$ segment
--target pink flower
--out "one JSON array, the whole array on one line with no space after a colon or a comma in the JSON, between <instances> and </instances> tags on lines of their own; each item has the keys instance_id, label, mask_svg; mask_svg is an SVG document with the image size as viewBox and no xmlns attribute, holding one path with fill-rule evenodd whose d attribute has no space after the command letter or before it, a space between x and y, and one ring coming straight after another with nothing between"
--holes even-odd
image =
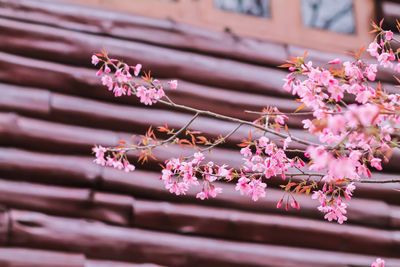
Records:
<instances>
[{"instance_id":1,"label":"pink flower","mask_svg":"<svg viewBox=\"0 0 400 267\"><path fill-rule=\"evenodd\" d=\"M140 97L140 102L145 104L146 105L151 105L153 104L152 99L150 95L149 89L148 91L145 87L141 86L139 86L137 89L137 96Z\"/></svg>"},{"instance_id":2,"label":"pink flower","mask_svg":"<svg viewBox=\"0 0 400 267\"><path fill-rule=\"evenodd\" d=\"M107 157L106 160L106 166L113 167L114 165L114 161L116 161L116 159L111 157Z\"/></svg>"},{"instance_id":3,"label":"pink flower","mask_svg":"<svg viewBox=\"0 0 400 267\"><path fill-rule=\"evenodd\" d=\"M354 184L354 182L353 182L349 184L348 184L345 189L345 193L347 194L346 199L349 200L351 199L352 194L356 187Z\"/></svg>"},{"instance_id":4,"label":"pink flower","mask_svg":"<svg viewBox=\"0 0 400 267\"><path fill-rule=\"evenodd\" d=\"M309 119L304 119L306 120L302 120L303 126L304 124L303 128L305 129L309 129L310 132L314 132L315 128L315 126L314 126L312 121Z\"/></svg>"},{"instance_id":5,"label":"pink flower","mask_svg":"<svg viewBox=\"0 0 400 267\"><path fill-rule=\"evenodd\" d=\"M171 89L177 89L178 85L178 81L176 80L172 80L168 82L169 85Z\"/></svg>"},{"instance_id":6,"label":"pink flower","mask_svg":"<svg viewBox=\"0 0 400 267\"><path fill-rule=\"evenodd\" d=\"M338 58L337 58L333 60L328 62L328 64L340 64L341 62L342 61Z\"/></svg>"},{"instance_id":7,"label":"pink flower","mask_svg":"<svg viewBox=\"0 0 400 267\"><path fill-rule=\"evenodd\" d=\"M284 78L283 81L285 82L283 86L283 90L284 89L289 92L290 92L292 88L292 84L294 79L293 79L291 74L288 74L285 80Z\"/></svg>"},{"instance_id":8,"label":"pink flower","mask_svg":"<svg viewBox=\"0 0 400 267\"><path fill-rule=\"evenodd\" d=\"M290 136L288 137L284 140L283 149L286 150L289 145L292 141L291 137Z\"/></svg>"},{"instance_id":9,"label":"pink flower","mask_svg":"<svg viewBox=\"0 0 400 267\"><path fill-rule=\"evenodd\" d=\"M294 208L298 210L300 209L300 207L297 201L293 200L295 201L291 201L291 204L290 204L292 208Z\"/></svg>"},{"instance_id":10,"label":"pink flower","mask_svg":"<svg viewBox=\"0 0 400 267\"><path fill-rule=\"evenodd\" d=\"M134 68L133 66L134 71L134 75L137 76L138 76L142 68L142 65L141 64L137 64Z\"/></svg>"},{"instance_id":11,"label":"pink flower","mask_svg":"<svg viewBox=\"0 0 400 267\"><path fill-rule=\"evenodd\" d=\"M236 191L240 191L240 195L247 194L249 190L249 186L248 184L250 180L250 179L246 178L248 177L242 176L238 181L235 188Z\"/></svg>"},{"instance_id":12,"label":"pink flower","mask_svg":"<svg viewBox=\"0 0 400 267\"><path fill-rule=\"evenodd\" d=\"M177 195L185 195L188 189L188 185L187 184L183 182L178 182L180 183L173 181L175 182L170 183L166 185L166 189L167 189L171 192L169 193L173 193Z\"/></svg>"},{"instance_id":13,"label":"pink flower","mask_svg":"<svg viewBox=\"0 0 400 267\"><path fill-rule=\"evenodd\" d=\"M171 170L167 169L163 169L162 172L161 180L163 180L165 184L167 184L171 182L171 179L173 174Z\"/></svg>"},{"instance_id":14,"label":"pink flower","mask_svg":"<svg viewBox=\"0 0 400 267\"><path fill-rule=\"evenodd\" d=\"M192 160L192 164L196 164L194 165L198 164L205 159L204 155L200 152L196 152L193 157L195 158Z\"/></svg>"},{"instance_id":15,"label":"pink flower","mask_svg":"<svg viewBox=\"0 0 400 267\"><path fill-rule=\"evenodd\" d=\"M102 68L101 68L96 72L96 76L99 77L101 76L102 72Z\"/></svg>"},{"instance_id":16,"label":"pink flower","mask_svg":"<svg viewBox=\"0 0 400 267\"><path fill-rule=\"evenodd\" d=\"M277 203L276 208L279 209L280 208L283 202L283 199L282 199Z\"/></svg>"},{"instance_id":17,"label":"pink flower","mask_svg":"<svg viewBox=\"0 0 400 267\"><path fill-rule=\"evenodd\" d=\"M339 134L345 131L346 129L346 124L347 122L344 116L339 114L339 115L332 116L328 118L328 128L335 134Z\"/></svg>"},{"instance_id":18,"label":"pink flower","mask_svg":"<svg viewBox=\"0 0 400 267\"><path fill-rule=\"evenodd\" d=\"M371 265L371 267L384 267L385 265L385 261L383 259L379 258L377 258Z\"/></svg>"},{"instance_id":19,"label":"pink flower","mask_svg":"<svg viewBox=\"0 0 400 267\"><path fill-rule=\"evenodd\" d=\"M165 96L165 93L162 87L160 87L155 93L153 97L155 100L158 100Z\"/></svg>"},{"instance_id":20,"label":"pink flower","mask_svg":"<svg viewBox=\"0 0 400 267\"><path fill-rule=\"evenodd\" d=\"M260 147L265 148L266 148L269 142L269 139L267 137L263 136L259 138L258 142Z\"/></svg>"},{"instance_id":21,"label":"pink flower","mask_svg":"<svg viewBox=\"0 0 400 267\"><path fill-rule=\"evenodd\" d=\"M226 180L231 181L233 179L232 174L232 169L229 170L225 168L228 166L224 164L225 165L219 166L217 168L216 175L218 175L225 178Z\"/></svg>"},{"instance_id":22,"label":"pink flower","mask_svg":"<svg viewBox=\"0 0 400 267\"><path fill-rule=\"evenodd\" d=\"M240 152L244 157L251 157L252 155L252 154L251 150L249 146L245 147L240 150Z\"/></svg>"},{"instance_id":23,"label":"pink flower","mask_svg":"<svg viewBox=\"0 0 400 267\"><path fill-rule=\"evenodd\" d=\"M203 188L201 192L199 192L196 196L196 198L200 198L202 200L206 199L207 197L208 199L208 196L205 191L204 188Z\"/></svg>"},{"instance_id":24,"label":"pink flower","mask_svg":"<svg viewBox=\"0 0 400 267\"><path fill-rule=\"evenodd\" d=\"M210 196L214 198L219 194L222 193L222 188L218 187L213 186L215 185L210 185L205 191L204 187L201 192L199 192L196 196L196 198L201 198L199 199L203 200L209 197Z\"/></svg>"},{"instance_id":25,"label":"pink flower","mask_svg":"<svg viewBox=\"0 0 400 267\"><path fill-rule=\"evenodd\" d=\"M104 158L105 154L106 150L107 151L105 147L99 146L95 146L92 150L95 154L96 159L93 161L97 164L102 165L100 166L105 166L106 164L106 162Z\"/></svg>"},{"instance_id":26,"label":"pink flower","mask_svg":"<svg viewBox=\"0 0 400 267\"><path fill-rule=\"evenodd\" d=\"M219 194L222 193L222 188L218 187L212 186L209 191L209 195L214 198Z\"/></svg>"},{"instance_id":27,"label":"pink flower","mask_svg":"<svg viewBox=\"0 0 400 267\"><path fill-rule=\"evenodd\" d=\"M344 88L340 86L336 85L331 85L328 87L328 91L331 95L331 98L338 102L340 100L344 97Z\"/></svg>"},{"instance_id":28,"label":"pink flower","mask_svg":"<svg viewBox=\"0 0 400 267\"><path fill-rule=\"evenodd\" d=\"M113 88L113 83L114 83L112 78L110 76L104 75L103 75L101 79L103 85L108 87L108 89L110 92Z\"/></svg>"},{"instance_id":29,"label":"pink flower","mask_svg":"<svg viewBox=\"0 0 400 267\"><path fill-rule=\"evenodd\" d=\"M123 162L122 164L121 160L116 160L114 161L113 162L113 167L117 169L122 170L124 167Z\"/></svg>"},{"instance_id":30,"label":"pink flower","mask_svg":"<svg viewBox=\"0 0 400 267\"><path fill-rule=\"evenodd\" d=\"M376 168L378 170L382 170L381 161L381 159L379 158L372 158L370 161L372 167Z\"/></svg>"},{"instance_id":31,"label":"pink flower","mask_svg":"<svg viewBox=\"0 0 400 267\"><path fill-rule=\"evenodd\" d=\"M379 108L375 105L371 104L367 104L359 107L358 108L357 114L363 126L369 126L373 124L377 118L379 113Z\"/></svg>"},{"instance_id":32,"label":"pink flower","mask_svg":"<svg viewBox=\"0 0 400 267\"><path fill-rule=\"evenodd\" d=\"M348 61L347 61L343 63L343 65L345 69L345 75L349 77L351 79L358 79L362 78L362 74L359 68L355 64Z\"/></svg>"},{"instance_id":33,"label":"pink flower","mask_svg":"<svg viewBox=\"0 0 400 267\"><path fill-rule=\"evenodd\" d=\"M262 179L260 178L258 179L252 179L250 183L248 184L249 186L248 192L247 193L252 196L252 200L255 201L256 201L260 198L265 197L266 194L265 189L268 186L260 180Z\"/></svg>"},{"instance_id":34,"label":"pink flower","mask_svg":"<svg viewBox=\"0 0 400 267\"><path fill-rule=\"evenodd\" d=\"M143 86L138 86L140 87L136 88L136 93L137 97L141 98L141 97L145 96L147 92L147 88Z\"/></svg>"},{"instance_id":35,"label":"pink flower","mask_svg":"<svg viewBox=\"0 0 400 267\"><path fill-rule=\"evenodd\" d=\"M367 168L365 164L363 164L357 167L357 173L360 175L365 175L363 176L367 177L371 178L371 173L369 169Z\"/></svg>"},{"instance_id":36,"label":"pink flower","mask_svg":"<svg viewBox=\"0 0 400 267\"><path fill-rule=\"evenodd\" d=\"M92 55L92 59L91 57L92 61L92 64L96 66L99 62L100 60L96 55Z\"/></svg>"},{"instance_id":37,"label":"pink flower","mask_svg":"<svg viewBox=\"0 0 400 267\"><path fill-rule=\"evenodd\" d=\"M127 83L128 81L128 77L125 73L124 75L124 71L121 67L120 69L118 69L115 73L116 78L119 83Z\"/></svg>"},{"instance_id":38,"label":"pink flower","mask_svg":"<svg viewBox=\"0 0 400 267\"><path fill-rule=\"evenodd\" d=\"M332 159L332 156L327 152L323 146L319 146L317 147L309 147L307 148L307 152L313 161L309 168L311 170L320 171L325 168Z\"/></svg>"},{"instance_id":39,"label":"pink flower","mask_svg":"<svg viewBox=\"0 0 400 267\"><path fill-rule=\"evenodd\" d=\"M146 105L151 105L164 96L165 94L162 87L161 87L157 90L154 88L147 89L147 88L143 86L138 86L140 87L136 88L136 96L140 98L140 102L145 104Z\"/></svg>"},{"instance_id":40,"label":"pink flower","mask_svg":"<svg viewBox=\"0 0 400 267\"><path fill-rule=\"evenodd\" d=\"M106 73L110 73L111 71L111 69L107 66L109 65L105 65L104 72Z\"/></svg>"},{"instance_id":41,"label":"pink flower","mask_svg":"<svg viewBox=\"0 0 400 267\"><path fill-rule=\"evenodd\" d=\"M392 60L392 55L386 52L383 52L382 54L378 56L378 60L380 63L380 65L383 65L385 67L391 67L393 65L390 61Z\"/></svg>"},{"instance_id":42,"label":"pink flower","mask_svg":"<svg viewBox=\"0 0 400 267\"><path fill-rule=\"evenodd\" d=\"M389 41L391 40L393 36L393 32L391 31L386 31L385 34L385 38L388 42Z\"/></svg>"},{"instance_id":43,"label":"pink flower","mask_svg":"<svg viewBox=\"0 0 400 267\"><path fill-rule=\"evenodd\" d=\"M323 178L328 182L335 181L345 179L345 178L357 180L359 177L356 171L356 169L351 159L344 157L340 158L337 158L330 160L327 175Z\"/></svg>"},{"instance_id":44,"label":"pink flower","mask_svg":"<svg viewBox=\"0 0 400 267\"><path fill-rule=\"evenodd\" d=\"M365 73L367 77L370 81L374 81L376 77L377 67L377 65L375 64L372 64L368 65L365 69Z\"/></svg>"},{"instance_id":45,"label":"pink flower","mask_svg":"<svg viewBox=\"0 0 400 267\"><path fill-rule=\"evenodd\" d=\"M375 57L379 56L378 49L381 48L377 43L375 39L369 46L367 50L370 54L371 56Z\"/></svg>"},{"instance_id":46,"label":"pink flower","mask_svg":"<svg viewBox=\"0 0 400 267\"><path fill-rule=\"evenodd\" d=\"M374 92L373 92L367 88L366 88L363 90L359 91L356 95L356 101L363 104L367 103L372 96L374 96Z\"/></svg>"},{"instance_id":47,"label":"pink flower","mask_svg":"<svg viewBox=\"0 0 400 267\"><path fill-rule=\"evenodd\" d=\"M125 86L121 86L115 85L114 89L113 93L114 91L114 95L115 97L119 97L123 95L126 95L126 90Z\"/></svg>"},{"instance_id":48,"label":"pink flower","mask_svg":"<svg viewBox=\"0 0 400 267\"><path fill-rule=\"evenodd\" d=\"M326 196L323 191L319 190L318 191L314 191L312 197L310 198L314 199L318 199L321 204L326 202Z\"/></svg>"},{"instance_id":49,"label":"pink flower","mask_svg":"<svg viewBox=\"0 0 400 267\"><path fill-rule=\"evenodd\" d=\"M125 172L130 172L135 170L135 166L131 164L126 164L125 169L124 168Z\"/></svg>"}]
</instances>

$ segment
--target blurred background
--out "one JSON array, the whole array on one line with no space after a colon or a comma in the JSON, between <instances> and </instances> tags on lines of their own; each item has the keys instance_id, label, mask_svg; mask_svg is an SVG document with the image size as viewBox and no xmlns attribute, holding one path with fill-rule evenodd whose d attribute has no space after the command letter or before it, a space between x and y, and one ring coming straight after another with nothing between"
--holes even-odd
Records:
<instances>
[{"instance_id":1,"label":"blurred background","mask_svg":"<svg viewBox=\"0 0 400 267\"><path fill-rule=\"evenodd\" d=\"M97 69L91 65L91 55L104 49L112 56L133 65L140 63L156 77L164 81L179 79L178 89L166 92L175 102L253 121L256 116L243 110L260 111L269 104L284 112L294 111L299 105L282 87L287 71L276 67L292 56L302 56L306 49L314 65L322 65L333 58L352 59L344 52L358 50L372 41L370 22L384 19L385 28L395 30L395 20L400 17L400 1L356 0L76 0L65 1L35 0L0 0L0 266L60 267L159 266L369 266L378 257L386 258L387 266L400 266L400 216L399 185L360 185L349 205L348 221L342 225L326 222L316 208L319 204L303 194L296 197L302 209L285 211L275 206L284 193L279 189L280 177L272 178L268 181L267 197L254 202L234 190L234 183L222 184L223 192L218 198L201 201L195 198L197 191L193 190L184 196L175 196L164 190L158 163L191 151L172 146L155 151L158 160L144 165L136 164L138 170L128 173L95 165L91 153L93 145L114 146L121 140L128 142L146 131L149 125L160 126L166 122L175 130L189 121L192 115L157 104L150 107L142 105L133 97L114 98L95 75ZM213 154L213 160L237 168L243 163L237 146L243 136L248 136L249 129L244 127ZM236 125L203 116L191 127L209 137L230 132ZM383 173L373 173L373 178L396 178L400 171L400 153L395 153L390 163L385 165ZM392 70L382 70L378 76L386 90L396 92ZM288 121L293 134L308 139L313 138L302 132L301 116ZM136 161L138 153L129 153L129 159Z\"/></svg>"}]
</instances>

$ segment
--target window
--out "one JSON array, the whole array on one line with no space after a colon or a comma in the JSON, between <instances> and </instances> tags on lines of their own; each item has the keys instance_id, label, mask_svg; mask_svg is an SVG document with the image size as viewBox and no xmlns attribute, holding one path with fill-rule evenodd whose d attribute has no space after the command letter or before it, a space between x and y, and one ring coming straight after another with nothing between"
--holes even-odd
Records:
<instances>
[{"instance_id":1,"label":"window","mask_svg":"<svg viewBox=\"0 0 400 267\"><path fill-rule=\"evenodd\" d=\"M214 4L216 8L228 11L255 16L269 18L270 16L270 6L269 0L214 0Z\"/></svg>"},{"instance_id":2,"label":"window","mask_svg":"<svg viewBox=\"0 0 400 267\"><path fill-rule=\"evenodd\" d=\"M303 25L308 27L321 29L341 33L347 34L351 34L355 33L355 23L353 5L353 0L302 0L301 4L302 20Z\"/></svg>"}]
</instances>

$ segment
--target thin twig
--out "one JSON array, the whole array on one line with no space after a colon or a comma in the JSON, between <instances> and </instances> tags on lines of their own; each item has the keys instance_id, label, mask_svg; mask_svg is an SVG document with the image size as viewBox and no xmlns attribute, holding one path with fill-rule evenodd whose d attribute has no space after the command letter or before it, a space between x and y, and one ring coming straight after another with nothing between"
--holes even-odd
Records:
<instances>
[{"instance_id":1,"label":"thin twig","mask_svg":"<svg viewBox=\"0 0 400 267\"><path fill-rule=\"evenodd\" d=\"M218 119L239 123L240 123L244 125L248 125L253 127L280 137L285 138L289 137L289 135L283 134L273 130L254 123L252 122L243 120L228 116L223 115L209 111L197 109L178 104L176 104L173 102L163 101L165 100L159 100L158 102L180 109L193 112L198 112L199 114L214 117ZM299 138L292 136L292 140L304 145L309 145L318 146L318 144L317 144L303 140Z\"/></svg>"},{"instance_id":2,"label":"thin twig","mask_svg":"<svg viewBox=\"0 0 400 267\"><path fill-rule=\"evenodd\" d=\"M358 182L362 183L400 183L400 179L393 179L389 180L362 180Z\"/></svg>"},{"instance_id":3,"label":"thin twig","mask_svg":"<svg viewBox=\"0 0 400 267\"><path fill-rule=\"evenodd\" d=\"M310 111L311 112L274 112L276 113L272 112L272 113L261 112L246 110L244 112L253 114L264 115L289 115L294 116L307 115L311 115L314 113ZM327 114L339 114L337 113L331 113L327 112Z\"/></svg>"},{"instance_id":4,"label":"thin twig","mask_svg":"<svg viewBox=\"0 0 400 267\"><path fill-rule=\"evenodd\" d=\"M198 151L202 152L210 150L215 147L222 143L236 132L243 124L240 123L240 124L225 136L218 141L211 145L211 146L204 148Z\"/></svg>"},{"instance_id":5,"label":"thin twig","mask_svg":"<svg viewBox=\"0 0 400 267\"><path fill-rule=\"evenodd\" d=\"M160 146L170 142L174 139L191 125L196 118L201 114L197 113L196 113L189 122L172 135L169 138L158 143L144 146L135 146L133 147L131 146L118 149L112 148L107 148L108 151L115 151L113 152L124 150L124 151L135 150L152 148Z\"/></svg>"}]
</instances>

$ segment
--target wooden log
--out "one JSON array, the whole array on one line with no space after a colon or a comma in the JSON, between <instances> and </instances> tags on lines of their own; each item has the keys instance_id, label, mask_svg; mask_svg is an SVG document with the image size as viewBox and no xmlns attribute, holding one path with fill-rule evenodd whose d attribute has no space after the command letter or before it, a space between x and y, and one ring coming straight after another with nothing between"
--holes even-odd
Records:
<instances>
[{"instance_id":1,"label":"wooden log","mask_svg":"<svg viewBox=\"0 0 400 267\"><path fill-rule=\"evenodd\" d=\"M246 196L241 196L234 188L234 184L221 183L217 185L223 189L223 193L216 198L211 198L206 201L202 201L196 198L196 194L199 192L198 188L191 188L185 196L177 196L170 194L167 190L163 189L163 183L159 180L160 174L138 170L130 174L123 173L119 173L112 169L105 169L103 179L104 188L112 191L123 192L134 195L135 197L149 199L179 203L185 202L200 205L233 208L242 210L276 214L287 214L304 217L313 218L323 218L316 208L318 204L308 196L302 195L296 195L296 199L300 204L301 210L289 209L288 213L283 209L277 209L276 204L283 195L281 190L272 188L268 188L266 197L255 202ZM352 199L348 208L348 223L352 223L373 226L392 228L399 224L399 206L390 206L382 201L357 198L359 199ZM393 203L397 203L395 192L392 188L388 188L387 192L392 194L391 198ZM380 199L387 198L382 192ZM366 205L373 208L366 210ZM362 190L361 184L357 189Z\"/></svg>"},{"instance_id":2,"label":"wooden log","mask_svg":"<svg viewBox=\"0 0 400 267\"><path fill-rule=\"evenodd\" d=\"M85 267L116 267L114 266L123 267L162 267L162 265L150 263L131 263L116 261L112 261L98 260L88 259L85 264Z\"/></svg>"},{"instance_id":3,"label":"wooden log","mask_svg":"<svg viewBox=\"0 0 400 267\"><path fill-rule=\"evenodd\" d=\"M1 51L27 56L33 56L37 58L80 66L89 66L91 53L104 49L108 50L111 57L122 58L130 64L142 63L145 70L151 69L153 74L160 78L167 78L174 77L201 84L241 91L245 87L247 91L269 95L289 97L289 93L282 89L283 81L287 73L285 71L219 58L171 49L135 42L102 36L98 36L41 25L34 25L0 18L0 36L1 40L0 47Z\"/></svg>"},{"instance_id":4,"label":"wooden log","mask_svg":"<svg viewBox=\"0 0 400 267\"><path fill-rule=\"evenodd\" d=\"M269 188L267 197L254 202L248 196L242 196L234 189L235 185L222 183L217 185L223 188L223 193L218 198L201 201L195 197L200 188L192 188L185 196L175 196L164 189L163 183L159 179L160 173L137 170L131 173L127 173L110 168L101 169L88 158L28 152L20 150L1 148L0 153L0 177L29 181L35 183L39 182L53 185L76 186L91 188L130 195L141 198L163 201L190 203L213 206L234 208L243 210L252 211L285 214L313 218L322 218L321 213L316 209L318 202L311 200L309 196L301 195L295 196L301 206L301 211L290 209L288 213L281 209L276 209L276 204L282 196L282 190ZM398 227L399 223L399 216L398 207L388 205L381 201L358 199L352 199L348 209L349 222L387 228ZM398 204L397 192L390 187L380 193L379 198ZM357 190L362 190L362 184ZM381 190L378 185L375 190ZM372 207L366 210L365 206ZM77 166L72 170L72 166Z\"/></svg>"},{"instance_id":5,"label":"wooden log","mask_svg":"<svg viewBox=\"0 0 400 267\"><path fill-rule=\"evenodd\" d=\"M167 20L162 20L146 17L136 16L110 11L106 11L85 6L66 3L48 1L2 0L0 4L0 14L4 17L64 28L74 31L80 31L98 35L105 35L128 40L137 41L184 50L193 51L210 55L275 66L281 64L287 58L285 46L281 44L240 37L227 33L220 33Z\"/></svg>"},{"instance_id":6,"label":"wooden log","mask_svg":"<svg viewBox=\"0 0 400 267\"><path fill-rule=\"evenodd\" d=\"M139 137L132 137L132 134L143 135L152 124L154 128L163 125L167 122L171 129L178 129L191 120L192 116L186 114L182 114L166 111L155 110L147 111L136 108L135 116L130 116L130 114L125 114L125 118L131 119L134 123L134 133L125 133L64 124L45 121L23 117L12 113L0 113L0 135L3 136L3 141L0 140L0 144L6 145L23 146L29 148L43 151L47 151L73 153L83 153L87 154L91 152L91 148L96 144L106 146L117 146L119 140L123 140L129 143L138 143ZM209 118L201 117L194 121L189 129L200 131L204 135L214 139L220 135L224 136L236 128L237 124ZM233 135L228 139L225 147L235 148L236 151L229 151L240 156L237 149L237 144L241 143L243 136L248 136L250 130L249 126L244 125ZM265 135L281 147L283 138L269 134ZM182 153L186 153L179 148L175 148L173 153L168 153L178 156ZM305 136L302 131L293 129L292 134L296 136ZM96 111L89 107L86 113L96 117ZM304 149L304 145L295 144L290 147ZM166 151L165 147L155 148L155 151ZM253 138L259 137L261 133L255 133ZM187 138L187 136L183 135L179 137ZM128 111L134 110L134 108L129 108ZM102 121L96 118L99 123ZM137 155L137 153L132 153L132 155ZM163 160L167 159L164 155ZM312 139L311 135L308 140ZM116 114L111 110L112 114ZM214 151L218 151L217 147Z\"/></svg>"},{"instance_id":7,"label":"wooden log","mask_svg":"<svg viewBox=\"0 0 400 267\"><path fill-rule=\"evenodd\" d=\"M24 248L0 248L0 265L6 267L85 267L85 256L79 253L57 252L45 250L32 249Z\"/></svg>"},{"instance_id":8,"label":"wooden log","mask_svg":"<svg viewBox=\"0 0 400 267\"><path fill-rule=\"evenodd\" d=\"M2 247L4 248L0 248L0 265L4 267L116 267L114 266L123 267L156 267L161 265L149 264L137 264L133 263L88 259L83 254L45 250L21 248Z\"/></svg>"},{"instance_id":9,"label":"wooden log","mask_svg":"<svg viewBox=\"0 0 400 267\"><path fill-rule=\"evenodd\" d=\"M29 148L47 151L77 153L81 152L86 153L91 153L91 148L94 144L117 145L120 138L114 132L103 130L96 130L88 128L47 122L39 120L24 118L12 113L6 114L0 114L0 134L3 140L0 143L6 145L18 144Z\"/></svg>"},{"instance_id":10,"label":"wooden log","mask_svg":"<svg viewBox=\"0 0 400 267\"><path fill-rule=\"evenodd\" d=\"M3 177L6 175L11 178L25 180L33 179L37 182L41 182L51 184L94 188L95 185L101 177L102 168L93 163L92 159L87 157L69 156L42 153L27 151L16 149L12 149L0 148L0 163L1 173Z\"/></svg>"},{"instance_id":11,"label":"wooden log","mask_svg":"<svg viewBox=\"0 0 400 267\"><path fill-rule=\"evenodd\" d=\"M362 253L365 247L372 247L375 243L369 239L375 235L380 237L386 232L374 229L349 225L342 226L325 222L280 215L260 214L229 209L204 207L197 205L177 204L162 202L138 200L122 195L107 194L94 191L91 197L89 189L75 189L0 180L0 204L8 208L38 211L53 215L99 220L108 223L157 230L222 238L235 240L276 244L350 252ZM319 240L322 235L331 240L328 244ZM380 231L381 233L370 234L374 231ZM305 234L309 238L302 238ZM212 229L208 226L212 224Z\"/></svg>"},{"instance_id":12,"label":"wooden log","mask_svg":"<svg viewBox=\"0 0 400 267\"><path fill-rule=\"evenodd\" d=\"M46 90L34 89L26 89L22 87L6 84L0 84L0 93L2 97L0 99L0 110L13 111L29 114L41 117L48 115L50 112L50 104L51 92Z\"/></svg>"},{"instance_id":13,"label":"wooden log","mask_svg":"<svg viewBox=\"0 0 400 267\"><path fill-rule=\"evenodd\" d=\"M83 96L87 98L98 99L138 106L144 108L143 104L139 103L136 97L125 97L116 98L102 86L100 80L94 76L94 71L84 68L79 68L21 57L3 53L0 52L0 80L6 82L25 86L30 88L21 88L20 92L25 91L29 96L31 87L39 87L48 89L65 94ZM245 110L260 111L265 107L269 105L278 107L282 112L292 112L297 109L298 104L292 100L270 96L240 92L224 89L200 85L183 81L179 81L179 90L168 90L167 93L177 103L186 105L201 109L208 109L215 112L248 120L254 120L258 116L244 112ZM294 116L289 121L289 126L302 127L301 121L307 117L301 116ZM0 88L7 91L12 88L18 92L18 87L2 84L0 84ZM17 97L18 93L7 93L8 97ZM161 104L156 104L155 107L162 109L168 108ZM46 72L46 79L40 79L41 72ZM3 106L11 108L8 101ZM59 102L53 99L52 104L55 105Z\"/></svg>"},{"instance_id":14,"label":"wooden log","mask_svg":"<svg viewBox=\"0 0 400 267\"><path fill-rule=\"evenodd\" d=\"M134 226L142 228L177 232L188 235L188 234L214 237L235 240L268 243L278 245L294 246L306 248L315 248L325 250L360 253L373 252L378 247L382 246L382 238L393 236L393 232L358 226L333 224L326 222L288 216L265 214L260 214L217 208L202 207L198 205L176 204L166 202L162 203L151 201L136 200L135 209Z\"/></svg>"},{"instance_id":15,"label":"wooden log","mask_svg":"<svg viewBox=\"0 0 400 267\"><path fill-rule=\"evenodd\" d=\"M4 180L0 180L0 204L10 208L29 210L37 211L52 215L58 215L70 217L85 218L103 221L108 223L129 226L132 222L134 198L117 194L104 193L98 192L94 189L82 188L73 188L54 186L36 184L24 182L17 182Z\"/></svg>"},{"instance_id":16,"label":"wooden log","mask_svg":"<svg viewBox=\"0 0 400 267\"><path fill-rule=\"evenodd\" d=\"M342 253L308 249L229 241L199 237L186 236L152 231L104 225L98 222L91 222L80 220L49 216L39 213L11 210L12 226L10 240L10 245L84 253L88 257L94 257L102 259L142 262L150 261L158 264L178 266L187 266L195 264L207 264L211 266L263 266L269 262L277 263L282 266L304 265L330 266L334 264L338 266L359 265L366 265L373 261L373 256ZM392 235L380 236L381 240L375 239L379 244L372 253L378 253L382 256L397 256L398 242ZM388 259L388 265L398 263L398 259Z\"/></svg>"},{"instance_id":17,"label":"wooden log","mask_svg":"<svg viewBox=\"0 0 400 267\"><path fill-rule=\"evenodd\" d=\"M16 116L11 114L0 114L0 132L3 141L3 145L12 145L44 151L58 153L62 152L71 153L77 153L79 152L89 155L94 144L101 144L107 146L117 145L117 140L129 140L129 134L117 133L106 131L66 125L34 120ZM239 168L243 162L239 153L234 151L221 148L217 148L212 155L211 159L220 164L226 163L235 168ZM167 148L161 147L154 150L154 155L162 162L172 157L178 157L183 154L190 155L194 150L183 150L178 146L170 146ZM396 170L396 159L400 156L396 152L391 161L385 166L385 170ZM372 193L378 198L384 195L391 199L392 195L389 188L381 187L387 193L383 194ZM158 161L153 161L143 166L148 169L158 168ZM139 152L131 152L127 154L132 160L136 160L139 156ZM390 175L382 175L378 173L373 177L385 179L394 178ZM278 179L273 179L268 183L278 186L282 182ZM371 196L371 193L366 193L362 196ZM368 191L368 186L366 192Z\"/></svg>"}]
</instances>

